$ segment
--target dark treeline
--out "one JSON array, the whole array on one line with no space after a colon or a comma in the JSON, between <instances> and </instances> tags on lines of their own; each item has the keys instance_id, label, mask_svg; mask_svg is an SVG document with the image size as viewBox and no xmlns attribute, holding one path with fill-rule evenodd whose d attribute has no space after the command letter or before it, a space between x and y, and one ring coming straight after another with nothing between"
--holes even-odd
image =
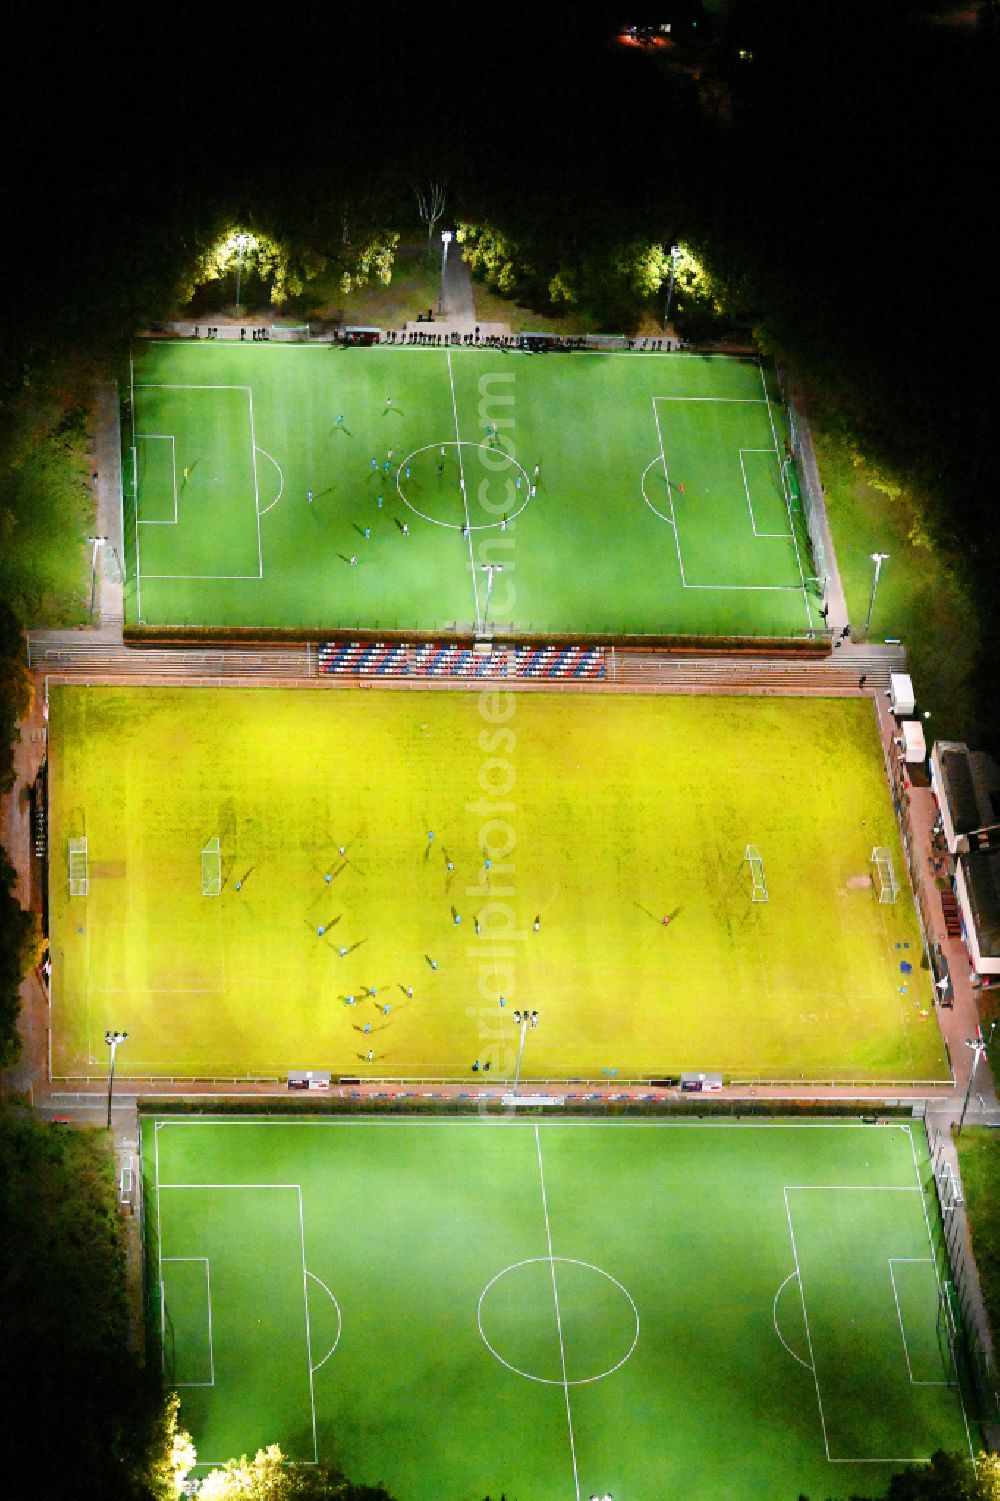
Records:
<instances>
[{"instance_id":1,"label":"dark treeline","mask_svg":"<svg viewBox=\"0 0 1000 1501\"><path fill-rule=\"evenodd\" d=\"M131 1350L123 1248L119 1229L114 1160L103 1133L70 1131L28 1118L28 1114L0 1104L0 1219L5 1227L0 1246L0 1316L5 1334L0 1346L0 1376L6 1396L4 1407L5 1494L13 1498L91 1497L103 1501L169 1501L169 1420L152 1370L143 1371Z\"/></svg>"},{"instance_id":2,"label":"dark treeline","mask_svg":"<svg viewBox=\"0 0 1000 1501\"><path fill-rule=\"evenodd\" d=\"M660 55L614 45L620 11L610 6L425 9L398 5L299 8L287 36L273 37L217 8L103 12L99 29L86 14L46 28L35 11L19 13L7 55L8 243L15 271L6 279L3 382L15 385L39 354L68 343L96 348L171 310L190 264L225 224L241 221L334 260L345 238L379 226L419 232L412 184L434 178L448 181L448 217L489 223L517 243L517 295L545 312L556 275L603 327L622 328L644 310L619 269L623 245L682 240L697 247L722 288L730 321L757 332L873 457L919 485L930 531L966 555L982 613L995 622L1000 530L994 519L1000 464L991 431L993 299L987 164L996 158L996 6L966 7L959 22L941 0L736 0L703 8L696 0L672 0L648 19L672 19L677 47ZM663 309L660 294L645 301L651 315ZM992 729L985 703L979 731Z\"/></svg>"}]
</instances>

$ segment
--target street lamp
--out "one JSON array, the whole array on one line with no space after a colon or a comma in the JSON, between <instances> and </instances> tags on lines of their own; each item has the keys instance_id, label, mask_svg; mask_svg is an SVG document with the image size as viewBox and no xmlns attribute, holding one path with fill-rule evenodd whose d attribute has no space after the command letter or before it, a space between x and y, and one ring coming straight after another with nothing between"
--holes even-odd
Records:
<instances>
[{"instance_id":1,"label":"street lamp","mask_svg":"<svg viewBox=\"0 0 1000 1501\"><path fill-rule=\"evenodd\" d=\"M873 552L870 556L874 564L874 574L871 594L865 626L865 639L867 639L874 606L875 598L882 564L890 557L889 553Z\"/></svg>"},{"instance_id":2,"label":"street lamp","mask_svg":"<svg viewBox=\"0 0 1000 1501\"><path fill-rule=\"evenodd\" d=\"M438 314L443 314L443 303L445 276L449 246L453 238L453 233L450 229L441 231L442 247L441 283L439 295Z\"/></svg>"},{"instance_id":3,"label":"street lamp","mask_svg":"<svg viewBox=\"0 0 1000 1501\"><path fill-rule=\"evenodd\" d=\"M92 582L90 602L90 612L93 616L96 601L97 581L97 562L99 550L108 540L106 536L87 537L88 542L92 544L93 549L92 556Z\"/></svg>"},{"instance_id":4,"label":"street lamp","mask_svg":"<svg viewBox=\"0 0 1000 1501\"><path fill-rule=\"evenodd\" d=\"M671 245L670 252L671 258L666 303L664 315L664 326L669 320L670 308L673 294L677 261L681 253L681 247L677 245Z\"/></svg>"},{"instance_id":5,"label":"street lamp","mask_svg":"<svg viewBox=\"0 0 1000 1501\"><path fill-rule=\"evenodd\" d=\"M527 1029L537 1027L540 1015L536 1009L531 1011L514 1011L514 1021L520 1028L520 1035L514 1082L512 1091L513 1097L517 1095Z\"/></svg>"},{"instance_id":6,"label":"street lamp","mask_svg":"<svg viewBox=\"0 0 1000 1501\"><path fill-rule=\"evenodd\" d=\"M105 1031L105 1042L111 1048L110 1057L107 1104L107 1128L111 1130L112 1120L112 1099L117 1047L126 1040L128 1036L127 1032L113 1031Z\"/></svg>"},{"instance_id":7,"label":"street lamp","mask_svg":"<svg viewBox=\"0 0 1000 1501\"><path fill-rule=\"evenodd\" d=\"M236 314L239 315L240 307L241 276L244 251L248 241L248 236L244 233L240 233L234 238L238 251L236 290Z\"/></svg>"},{"instance_id":8,"label":"street lamp","mask_svg":"<svg viewBox=\"0 0 1000 1501\"><path fill-rule=\"evenodd\" d=\"M481 629L485 630L488 626L489 608L493 584L494 573L503 572L503 565L498 563L494 564L484 563L480 565L482 571L487 574L487 589Z\"/></svg>"},{"instance_id":9,"label":"street lamp","mask_svg":"<svg viewBox=\"0 0 1000 1501\"><path fill-rule=\"evenodd\" d=\"M976 1038L966 1039L966 1046L973 1051L973 1057L968 1084L958 1124L955 1133L956 1137L960 1135L962 1130L979 1064L987 1050L996 1026L995 1020L991 1027L989 1037L984 1040L981 1028L977 1028Z\"/></svg>"}]
</instances>

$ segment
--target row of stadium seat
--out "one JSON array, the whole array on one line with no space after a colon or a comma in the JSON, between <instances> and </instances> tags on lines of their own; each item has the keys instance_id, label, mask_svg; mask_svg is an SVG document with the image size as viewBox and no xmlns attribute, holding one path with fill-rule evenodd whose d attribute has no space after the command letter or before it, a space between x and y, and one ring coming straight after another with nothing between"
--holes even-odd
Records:
<instances>
[{"instance_id":1,"label":"row of stadium seat","mask_svg":"<svg viewBox=\"0 0 1000 1501\"><path fill-rule=\"evenodd\" d=\"M586 648L576 646L567 648L546 647L542 648L516 647L516 666L514 676L525 678L602 678L606 676L606 651L601 647Z\"/></svg>"},{"instance_id":2,"label":"row of stadium seat","mask_svg":"<svg viewBox=\"0 0 1000 1501\"><path fill-rule=\"evenodd\" d=\"M349 643L324 643L318 649L318 668L322 675L373 676L455 677L481 679L562 679L571 678L600 679L606 677L606 653L603 647L530 647L502 648L489 655L476 654L472 649L455 645L419 645L353 642Z\"/></svg>"}]
</instances>

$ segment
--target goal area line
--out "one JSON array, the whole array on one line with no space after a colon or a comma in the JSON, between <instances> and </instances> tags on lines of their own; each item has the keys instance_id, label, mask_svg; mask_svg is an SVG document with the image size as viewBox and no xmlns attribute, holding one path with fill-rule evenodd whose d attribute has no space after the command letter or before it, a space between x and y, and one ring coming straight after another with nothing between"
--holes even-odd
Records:
<instances>
[{"instance_id":1,"label":"goal area line","mask_svg":"<svg viewBox=\"0 0 1000 1501\"><path fill-rule=\"evenodd\" d=\"M886 1303L893 1308L900 1331L907 1385L926 1388L939 1387L954 1390L963 1421L971 1456L973 1448L963 1394L957 1381L924 1382L914 1380L892 1267L893 1263L914 1262L929 1263L933 1267L938 1299L942 1296L941 1282L927 1210L926 1195L917 1170L915 1145L910 1131L917 1181L911 1184L789 1184L784 1186L783 1194L795 1275L798 1282L804 1328L814 1382L826 1460L832 1464L871 1464L902 1465L929 1462L931 1455L834 1455L830 1449L830 1439L809 1315L805 1281L801 1265L790 1196L796 1193L825 1194L856 1193L879 1194L889 1193L918 1195L927 1236L928 1256L888 1256L887 1261L891 1291L891 1303L887 1292Z\"/></svg>"},{"instance_id":2,"label":"goal area line","mask_svg":"<svg viewBox=\"0 0 1000 1501\"><path fill-rule=\"evenodd\" d=\"M306 1264L302 1186L298 1183L199 1183L163 1181L160 1176L159 1138L161 1122L155 1121L154 1175L156 1227L157 1277L161 1300L161 1363L166 1360L166 1339L165 1330L166 1312L164 1264L203 1259L208 1264L211 1258L164 1255L163 1220L161 1197L164 1192L285 1192L292 1191L296 1194L299 1251L305 1335L305 1357L307 1369L313 1459L300 1462L318 1464L319 1458L314 1374L317 1367L313 1359L308 1290L309 1271ZM213 1354L212 1383L173 1383L182 1387L211 1385L219 1390L215 1375ZM215 1467L219 1462L199 1459L196 1468ZM211 1331L211 1306L209 1302L209 1327Z\"/></svg>"},{"instance_id":3,"label":"goal area line","mask_svg":"<svg viewBox=\"0 0 1000 1501\"><path fill-rule=\"evenodd\" d=\"M801 594L804 607L806 630L814 630L807 586L786 487L781 468L781 456L766 386L763 397L684 397L654 394L650 395L659 448L659 461L662 467L670 515L666 516L653 505L645 491L645 476L657 461L657 456L645 467L640 485L643 499L652 511L672 528L681 586L684 590L698 590L720 592L776 592ZM675 508L663 432L658 406L662 402L692 402L762 406L767 408L772 440L769 446L737 444L735 450L742 477L752 541L791 540L800 583L776 584L738 584L693 582L686 577L679 525ZM745 453L763 453L773 456L780 482L789 530L778 532L758 531L744 458Z\"/></svg>"},{"instance_id":4,"label":"goal area line","mask_svg":"<svg viewBox=\"0 0 1000 1501\"><path fill-rule=\"evenodd\" d=\"M270 510L283 493L284 477L280 467L269 453L257 445L256 438L252 386L226 383L214 383L135 381L133 376L132 386L133 460L134 469L133 502L135 529L136 604L139 623L143 625L141 601L141 582L177 582L203 581L263 582L264 576L261 525L260 493L257 460L258 451L277 468L280 479L278 496L264 510ZM250 457L257 540L258 570L256 574L157 573L142 570L139 527L147 525L182 525L179 515L179 488L177 479L176 434L142 433L136 430L135 392L160 389L174 391L245 392L248 404ZM138 444L151 439L171 441L174 519L144 518L140 515Z\"/></svg>"}]
</instances>

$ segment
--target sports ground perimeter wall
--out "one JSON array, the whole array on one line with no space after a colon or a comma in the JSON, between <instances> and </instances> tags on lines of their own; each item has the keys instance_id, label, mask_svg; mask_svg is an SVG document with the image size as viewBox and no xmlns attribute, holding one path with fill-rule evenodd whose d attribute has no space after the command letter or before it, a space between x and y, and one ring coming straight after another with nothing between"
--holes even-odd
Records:
<instances>
[{"instance_id":1,"label":"sports ground perimeter wall","mask_svg":"<svg viewBox=\"0 0 1000 1501\"><path fill-rule=\"evenodd\" d=\"M521 644L543 646L613 646L624 651L643 653L665 650L683 656L717 655L734 656L776 656L815 661L826 660L832 653L833 637L831 631L816 631L800 637L752 636L697 636L666 633L650 635L583 633L548 633L529 630L508 631L492 628L486 639L457 624L454 630L421 631L388 629L377 624L327 631L320 630L235 627L124 626L123 639L128 647L179 647L271 643L387 643L405 645L434 645L444 640L450 645L471 646L483 638L497 646Z\"/></svg>"}]
</instances>

